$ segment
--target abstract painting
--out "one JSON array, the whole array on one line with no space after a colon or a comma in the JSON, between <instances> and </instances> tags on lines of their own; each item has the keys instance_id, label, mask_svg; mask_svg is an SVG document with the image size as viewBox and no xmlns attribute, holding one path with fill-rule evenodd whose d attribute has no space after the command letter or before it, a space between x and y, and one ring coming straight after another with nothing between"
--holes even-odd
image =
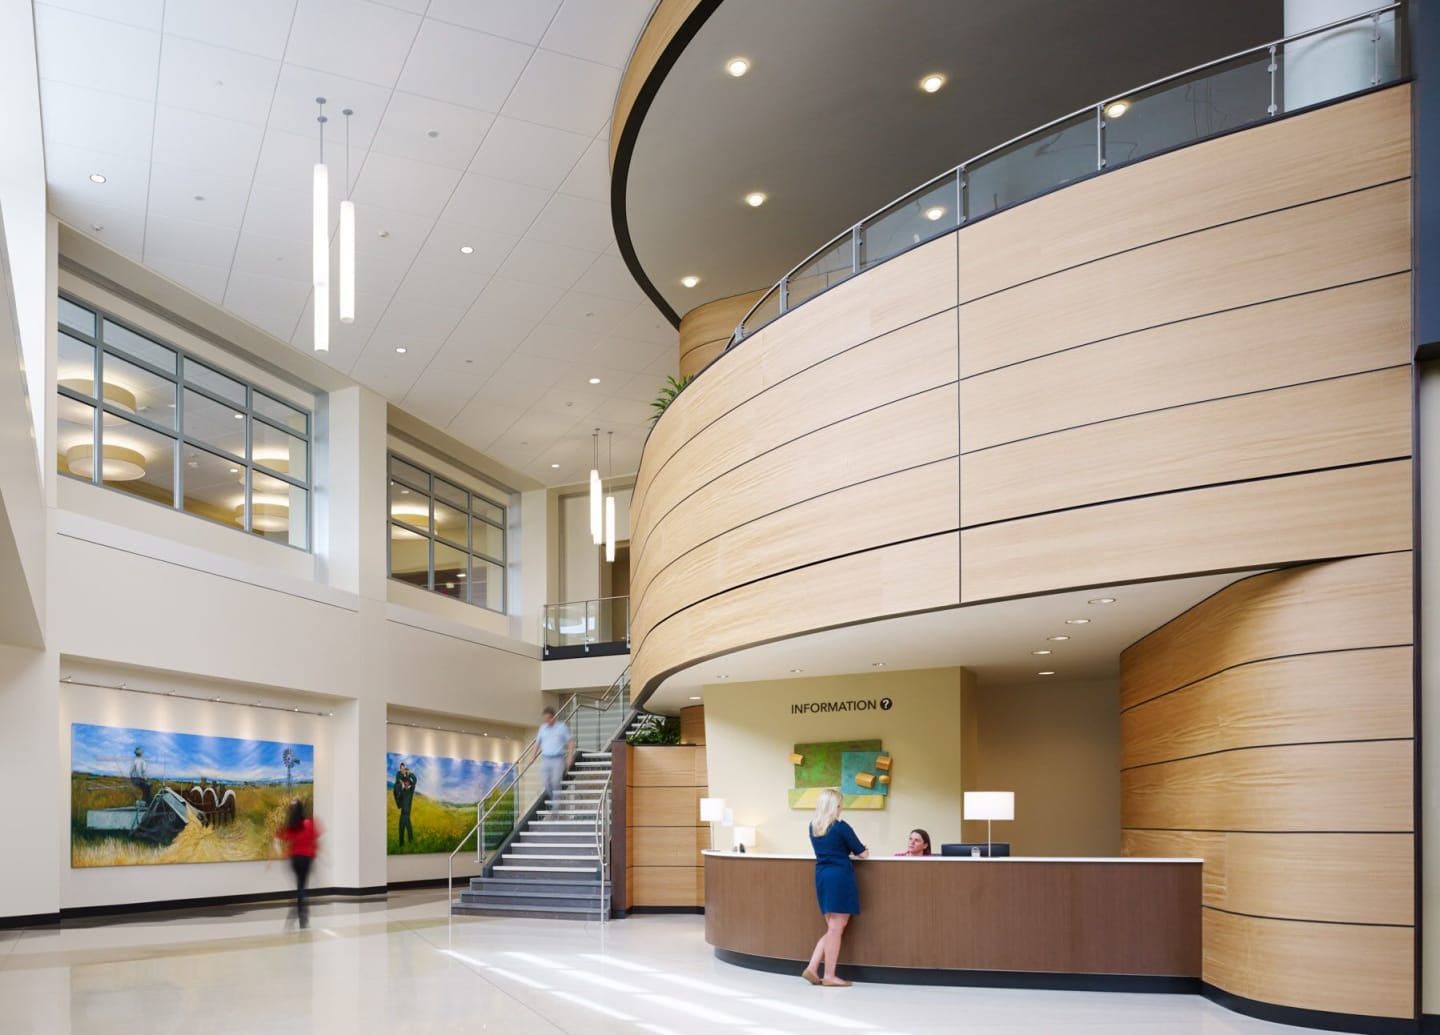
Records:
<instances>
[{"instance_id":1,"label":"abstract painting","mask_svg":"<svg viewBox=\"0 0 1440 1035\"><path fill-rule=\"evenodd\" d=\"M815 807L820 789L836 788L841 791L843 808L854 810L883 809L889 792L889 782L881 783L876 775L879 770L876 760L886 755L880 740L864 740L794 744L792 756L795 786L787 792L791 809L809 809ZM866 788L862 782L866 776L871 778L872 786Z\"/></svg>"}]
</instances>

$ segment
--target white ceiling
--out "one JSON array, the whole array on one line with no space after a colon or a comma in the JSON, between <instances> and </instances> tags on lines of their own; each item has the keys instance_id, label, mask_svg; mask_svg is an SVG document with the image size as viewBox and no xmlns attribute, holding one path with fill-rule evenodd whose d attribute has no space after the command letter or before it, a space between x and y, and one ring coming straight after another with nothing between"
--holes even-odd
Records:
<instances>
[{"instance_id":1,"label":"white ceiling","mask_svg":"<svg viewBox=\"0 0 1440 1035\"><path fill-rule=\"evenodd\" d=\"M1097 588L966 606L862 624L776 641L698 663L670 676L647 702L647 709L669 714L736 683L963 666L972 670L982 686L1018 686L1117 678L1119 653L1138 639L1251 571ZM1089 604L1089 600L1115 598L1112 604ZM1066 624L1075 618L1091 620L1083 625ZM1058 635L1071 637L1063 642L1046 639ZM1051 650L1050 655L1033 655L1035 650Z\"/></svg>"},{"instance_id":2,"label":"white ceiling","mask_svg":"<svg viewBox=\"0 0 1440 1035\"><path fill-rule=\"evenodd\" d=\"M623 67L654 0L47 0L34 4L50 209L58 218L304 351L312 347L309 239L311 167L319 150L315 97L327 97L326 158L331 170L332 233L346 176L343 108L351 107L349 172L357 213L357 320L349 327L332 320L332 344L326 362L449 434L548 485L582 481L590 465L592 427L614 431L614 471L635 471L655 394L676 365L676 335L628 274L614 241L609 210L608 119Z\"/></svg>"}]
</instances>

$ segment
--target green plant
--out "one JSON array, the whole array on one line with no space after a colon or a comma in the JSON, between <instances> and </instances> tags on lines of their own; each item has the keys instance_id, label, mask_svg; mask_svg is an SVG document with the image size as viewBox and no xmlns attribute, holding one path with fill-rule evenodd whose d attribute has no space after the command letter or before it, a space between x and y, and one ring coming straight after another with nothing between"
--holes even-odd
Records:
<instances>
[{"instance_id":1,"label":"green plant","mask_svg":"<svg viewBox=\"0 0 1440 1035\"><path fill-rule=\"evenodd\" d=\"M680 743L680 721L678 717L652 714L644 714L639 716L626 736L627 742L631 744L652 745L674 745Z\"/></svg>"},{"instance_id":2,"label":"green plant","mask_svg":"<svg viewBox=\"0 0 1440 1035\"><path fill-rule=\"evenodd\" d=\"M667 377L666 383L661 388L656 398L651 404L656 411L651 417L652 424L656 422L678 395L690 383L694 380L694 374L677 379L673 376Z\"/></svg>"}]
</instances>

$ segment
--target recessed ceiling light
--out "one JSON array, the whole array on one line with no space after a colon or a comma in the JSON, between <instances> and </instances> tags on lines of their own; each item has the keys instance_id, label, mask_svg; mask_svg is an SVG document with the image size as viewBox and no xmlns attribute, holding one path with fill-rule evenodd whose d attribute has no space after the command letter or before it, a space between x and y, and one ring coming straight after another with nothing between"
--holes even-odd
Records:
<instances>
[{"instance_id":1,"label":"recessed ceiling light","mask_svg":"<svg viewBox=\"0 0 1440 1035\"><path fill-rule=\"evenodd\" d=\"M804 670L800 668L791 668L789 671L792 673L802 673Z\"/></svg>"},{"instance_id":2,"label":"recessed ceiling light","mask_svg":"<svg viewBox=\"0 0 1440 1035\"><path fill-rule=\"evenodd\" d=\"M1031 655L1041 656L1053 654L1050 649L1039 649L1031 651Z\"/></svg>"},{"instance_id":3,"label":"recessed ceiling light","mask_svg":"<svg viewBox=\"0 0 1440 1035\"><path fill-rule=\"evenodd\" d=\"M1086 618L1073 618L1065 620L1065 624L1078 625L1085 624L1089 624L1090 619Z\"/></svg>"},{"instance_id":4,"label":"recessed ceiling light","mask_svg":"<svg viewBox=\"0 0 1440 1035\"><path fill-rule=\"evenodd\" d=\"M1066 635L1053 635L1046 638L1049 641L1053 641L1057 642L1070 640L1070 636Z\"/></svg>"},{"instance_id":5,"label":"recessed ceiling light","mask_svg":"<svg viewBox=\"0 0 1440 1035\"><path fill-rule=\"evenodd\" d=\"M698 696L690 696L688 700L695 701L700 701L702 697Z\"/></svg>"},{"instance_id":6,"label":"recessed ceiling light","mask_svg":"<svg viewBox=\"0 0 1440 1035\"><path fill-rule=\"evenodd\" d=\"M467 255L472 254L474 250L473 246L466 245L460 247L460 253Z\"/></svg>"},{"instance_id":7,"label":"recessed ceiling light","mask_svg":"<svg viewBox=\"0 0 1440 1035\"><path fill-rule=\"evenodd\" d=\"M882 661L878 662L872 663L872 667L885 667L886 663Z\"/></svg>"},{"instance_id":8,"label":"recessed ceiling light","mask_svg":"<svg viewBox=\"0 0 1440 1035\"><path fill-rule=\"evenodd\" d=\"M744 199L747 205L751 207L758 207L764 204L767 199L767 195L763 192L755 191L747 194Z\"/></svg>"},{"instance_id":9,"label":"recessed ceiling light","mask_svg":"<svg viewBox=\"0 0 1440 1035\"><path fill-rule=\"evenodd\" d=\"M1037 671L1037 675L1043 677L1048 676L1052 676L1056 673L1051 670Z\"/></svg>"},{"instance_id":10,"label":"recessed ceiling light","mask_svg":"<svg viewBox=\"0 0 1440 1035\"><path fill-rule=\"evenodd\" d=\"M99 173L92 173L89 177L90 181L97 184L103 184L107 182L107 178L103 175Z\"/></svg>"},{"instance_id":11,"label":"recessed ceiling light","mask_svg":"<svg viewBox=\"0 0 1440 1035\"><path fill-rule=\"evenodd\" d=\"M938 92L944 85L947 79L944 75L937 73L932 73L922 78L919 83L920 87L924 92L932 94Z\"/></svg>"},{"instance_id":12,"label":"recessed ceiling light","mask_svg":"<svg viewBox=\"0 0 1440 1035\"><path fill-rule=\"evenodd\" d=\"M239 474L239 469L235 467L230 467L227 471L231 474Z\"/></svg>"},{"instance_id":13,"label":"recessed ceiling light","mask_svg":"<svg viewBox=\"0 0 1440 1035\"><path fill-rule=\"evenodd\" d=\"M601 383L601 379L597 377L592 377L588 379L588 383L592 385L596 385Z\"/></svg>"},{"instance_id":14,"label":"recessed ceiling light","mask_svg":"<svg viewBox=\"0 0 1440 1035\"><path fill-rule=\"evenodd\" d=\"M720 679L727 679L731 677L727 674L718 674L713 678Z\"/></svg>"},{"instance_id":15,"label":"recessed ceiling light","mask_svg":"<svg viewBox=\"0 0 1440 1035\"><path fill-rule=\"evenodd\" d=\"M1088 603L1094 605L1106 605L1116 603L1116 598L1108 597L1101 597L1088 600Z\"/></svg>"},{"instance_id":16,"label":"recessed ceiling light","mask_svg":"<svg viewBox=\"0 0 1440 1035\"><path fill-rule=\"evenodd\" d=\"M406 354L408 351L407 347L403 346L397 346L394 351L398 354Z\"/></svg>"},{"instance_id":17,"label":"recessed ceiling light","mask_svg":"<svg viewBox=\"0 0 1440 1035\"><path fill-rule=\"evenodd\" d=\"M560 465L559 463L553 463L549 466L553 469L557 469L561 466Z\"/></svg>"},{"instance_id":18,"label":"recessed ceiling light","mask_svg":"<svg viewBox=\"0 0 1440 1035\"><path fill-rule=\"evenodd\" d=\"M1106 106L1104 112L1106 117L1112 119L1117 119L1123 116L1129 109L1130 105L1128 101L1121 100L1117 100Z\"/></svg>"},{"instance_id":19,"label":"recessed ceiling light","mask_svg":"<svg viewBox=\"0 0 1440 1035\"><path fill-rule=\"evenodd\" d=\"M692 275L688 275L681 278L682 285L687 288L692 288L696 286L700 283L700 277Z\"/></svg>"},{"instance_id":20,"label":"recessed ceiling light","mask_svg":"<svg viewBox=\"0 0 1440 1035\"><path fill-rule=\"evenodd\" d=\"M243 420L245 414L236 411L233 415L235 419Z\"/></svg>"},{"instance_id":21,"label":"recessed ceiling light","mask_svg":"<svg viewBox=\"0 0 1440 1035\"><path fill-rule=\"evenodd\" d=\"M937 221L944 216L946 209L942 206L933 206L924 210L924 215L928 221Z\"/></svg>"},{"instance_id":22,"label":"recessed ceiling light","mask_svg":"<svg viewBox=\"0 0 1440 1035\"><path fill-rule=\"evenodd\" d=\"M750 70L751 64L748 59L741 57L736 57L731 59L727 62L725 67L728 74L736 78L742 77Z\"/></svg>"}]
</instances>

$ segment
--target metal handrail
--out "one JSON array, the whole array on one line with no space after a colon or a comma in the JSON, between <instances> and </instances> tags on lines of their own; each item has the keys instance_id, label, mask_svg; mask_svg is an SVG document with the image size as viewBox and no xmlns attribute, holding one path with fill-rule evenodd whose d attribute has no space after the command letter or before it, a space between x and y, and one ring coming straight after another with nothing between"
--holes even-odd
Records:
<instances>
[{"instance_id":1,"label":"metal handrail","mask_svg":"<svg viewBox=\"0 0 1440 1035\"><path fill-rule=\"evenodd\" d=\"M602 925L608 917L609 909L606 894L606 883L609 878L609 869L611 810L611 791L613 776L613 770L607 775L601 790L599 813L599 821L596 825L596 849L599 862L599 893L601 920Z\"/></svg>"},{"instance_id":2,"label":"metal handrail","mask_svg":"<svg viewBox=\"0 0 1440 1035\"><path fill-rule=\"evenodd\" d=\"M581 706L589 706L598 711L608 710L611 705L620 703L629 684L629 669L628 665L599 698L572 693L556 712L556 722L575 718ZM477 807L477 820L447 857L447 899L453 904L453 866L455 858L473 836L479 834L476 862L484 863L486 857L485 838L486 821L508 796L509 787L486 808L483 800ZM537 804L543 792L526 802L523 809L519 800L520 781L540 756L538 737L524 747L519 758L505 769L497 785L507 784L514 789L516 822ZM608 738L602 739L602 743L611 741L632 722L638 709L633 702L623 710L620 719Z\"/></svg>"},{"instance_id":3,"label":"metal handrail","mask_svg":"<svg viewBox=\"0 0 1440 1035\"><path fill-rule=\"evenodd\" d=\"M1394 2L1368 11L1290 35L1188 68L1085 106L979 153L892 200L822 244L789 270L750 307L741 319L726 346L726 352L747 337L746 325L754 314L773 296L781 298L777 317L792 308L786 304L787 286L793 276L817 257L846 238L857 241L859 232L876 217L923 195L929 188L950 177L963 177L968 167L1021 143L1041 136L1057 126L1092 112L1097 113L1097 142L1101 152L1097 157L1097 169L1105 168L1104 145L1104 111L1111 104L1247 56L1269 52L1273 58L1270 68L1272 78L1275 68L1273 59L1278 47L1369 19L1377 26L1373 39L1377 49L1376 70L1371 86L1378 85L1379 77L1378 66L1379 20L1382 15L1401 9L1403 2ZM966 222L965 213L957 211L957 226ZM853 262L854 271L859 269L857 244ZM1273 103L1269 115L1276 114Z\"/></svg>"}]
</instances>

